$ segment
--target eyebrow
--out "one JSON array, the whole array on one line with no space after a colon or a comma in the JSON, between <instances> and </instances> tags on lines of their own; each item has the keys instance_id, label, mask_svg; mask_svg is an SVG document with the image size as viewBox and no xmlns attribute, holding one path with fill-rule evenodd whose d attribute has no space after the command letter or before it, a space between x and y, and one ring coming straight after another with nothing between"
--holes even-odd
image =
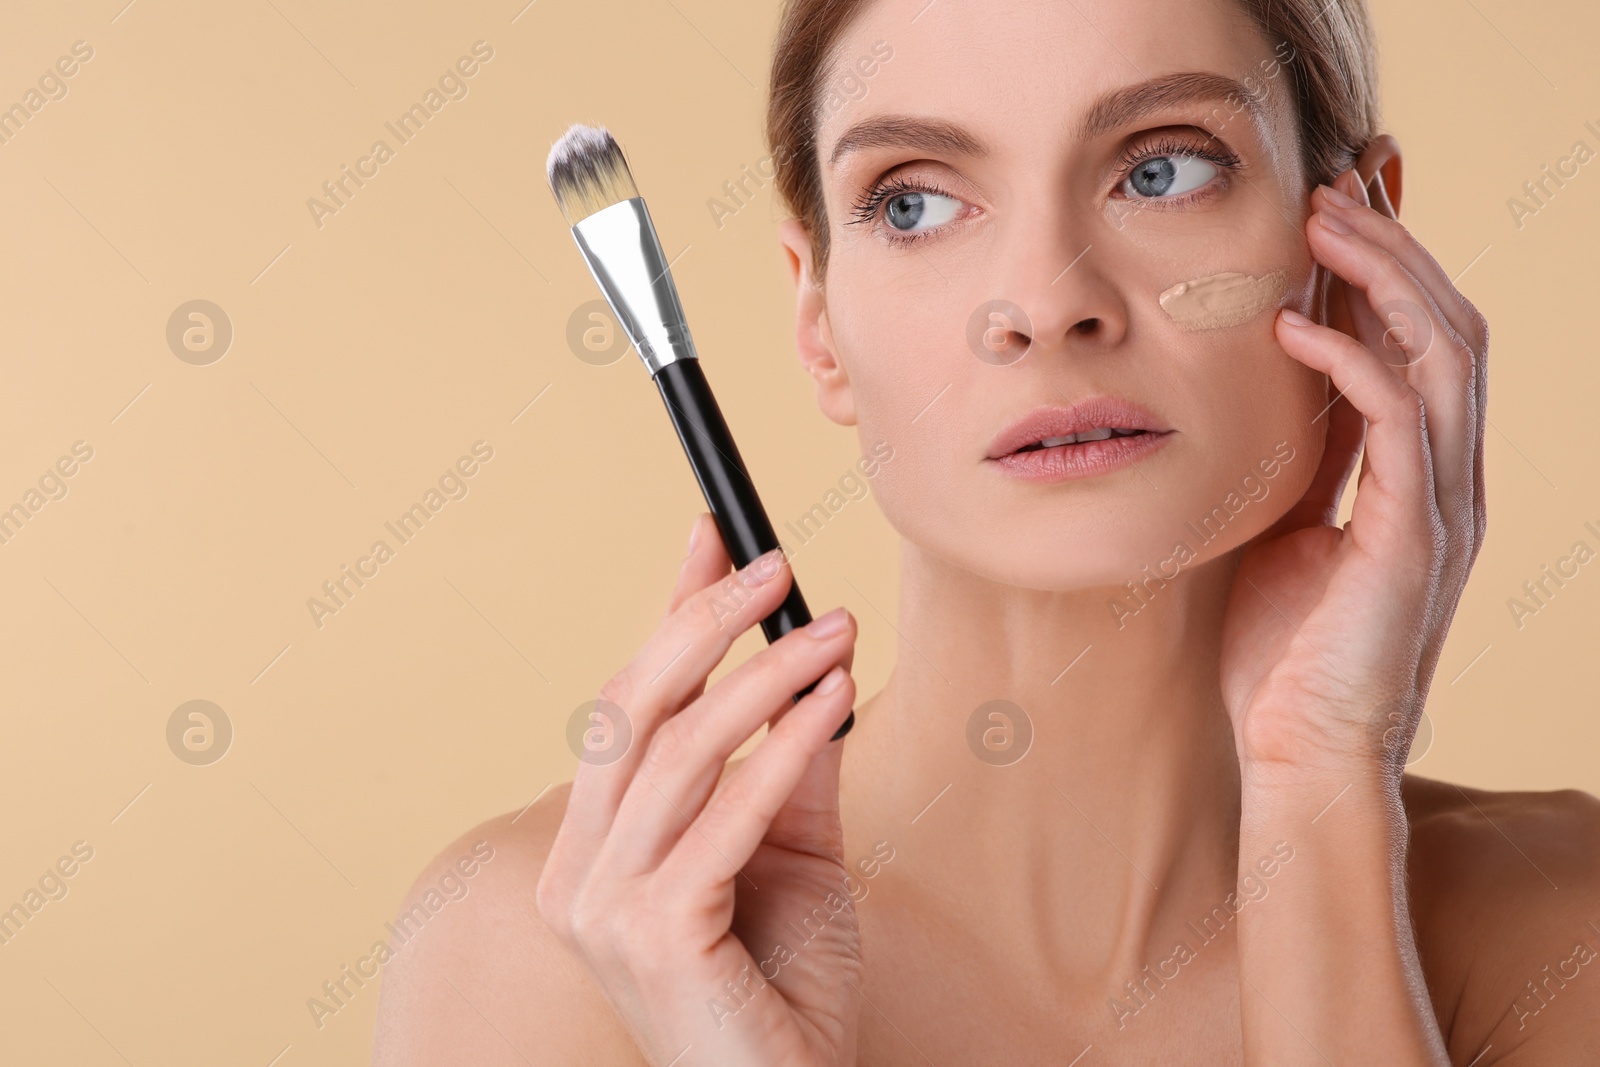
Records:
<instances>
[{"instance_id":1,"label":"eyebrow","mask_svg":"<svg viewBox=\"0 0 1600 1067\"><path fill-rule=\"evenodd\" d=\"M1079 139L1092 139L1138 121L1153 113L1179 104L1207 100L1239 100L1257 123L1264 121L1259 102L1243 83L1231 77L1208 71L1190 71L1166 75L1110 91L1099 98L1082 121L1077 132Z\"/></svg>"},{"instance_id":2,"label":"eyebrow","mask_svg":"<svg viewBox=\"0 0 1600 1067\"><path fill-rule=\"evenodd\" d=\"M1168 74L1106 92L1095 101L1075 131L1079 140L1089 140L1132 124L1163 109L1200 100L1238 100L1259 127L1264 121L1259 102L1239 80L1210 71L1190 71ZM984 156L991 152L986 142L959 125L944 121L899 115L869 117L849 128L835 143L827 164L831 167L848 153L871 147L903 147L953 155Z\"/></svg>"}]
</instances>

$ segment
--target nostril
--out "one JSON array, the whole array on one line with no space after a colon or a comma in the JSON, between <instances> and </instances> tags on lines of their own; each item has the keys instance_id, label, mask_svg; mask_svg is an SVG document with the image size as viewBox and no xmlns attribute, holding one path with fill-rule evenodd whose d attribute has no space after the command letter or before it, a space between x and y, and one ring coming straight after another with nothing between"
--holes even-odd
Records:
<instances>
[{"instance_id":1,"label":"nostril","mask_svg":"<svg viewBox=\"0 0 1600 1067\"><path fill-rule=\"evenodd\" d=\"M1080 334L1091 334L1097 330L1099 326L1099 320L1096 318L1089 318L1078 323L1075 328Z\"/></svg>"}]
</instances>

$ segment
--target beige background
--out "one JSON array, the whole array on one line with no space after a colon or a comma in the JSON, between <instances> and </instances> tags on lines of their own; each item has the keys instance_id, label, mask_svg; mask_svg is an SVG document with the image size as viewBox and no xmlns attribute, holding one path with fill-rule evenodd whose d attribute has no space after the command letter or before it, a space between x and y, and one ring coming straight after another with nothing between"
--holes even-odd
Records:
<instances>
[{"instance_id":1,"label":"beige background","mask_svg":"<svg viewBox=\"0 0 1600 1067\"><path fill-rule=\"evenodd\" d=\"M366 1062L379 991L371 982L318 1029L305 1002L379 939L402 894L428 859L478 820L523 806L576 767L563 726L657 622L700 498L653 388L632 354L604 368L576 359L565 338L573 310L597 296L543 182L546 149L571 121L605 122L620 135L662 234L710 376L776 525L801 514L833 487L857 458L855 435L823 420L793 355L791 300L767 192L718 227L706 202L765 155L760 131L775 5L678 0L322 4L299 0L77 0L9 6L0 46L0 106L19 99L79 39L95 54L0 152L1 297L7 338L0 404L0 508L18 501L80 439L94 455L0 552L0 636L5 652L0 907L16 902L79 840L94 856L0 953L0 1041L10 1062L299 1065ZM1377 0L1388 123L1408 151L1404 219L1491 321L1490 534L1443 657L1429 708L1435 738L1415 771L1496 789L1600 788L1595 688L1600 621L1600 562L1591 563L1519 631L1506 602L1600 523L1595 306L1600 163L1589 165L1519 231L1506 202L1581 140L1600 150L1600 12L1587 0L1523 7L1510 0ZM891 666L896 540L873 504L851 504L795 560L814 611L846 603L863 624L855 671L863 694L877 690ZM494 458L336 614L316 626L305 603L366 549L480 439ZM378 137L479 39L494 57L320 229L305 203ZM173 309L194 298L219 304L235 330L224 358L202 367L176 359L164 336ZM206 767L183 763L167 745L168 718L192 699L215 701L235 729L226 757ZM752 630L729 663L761 647Z\"/></svg>"}]
</instances>

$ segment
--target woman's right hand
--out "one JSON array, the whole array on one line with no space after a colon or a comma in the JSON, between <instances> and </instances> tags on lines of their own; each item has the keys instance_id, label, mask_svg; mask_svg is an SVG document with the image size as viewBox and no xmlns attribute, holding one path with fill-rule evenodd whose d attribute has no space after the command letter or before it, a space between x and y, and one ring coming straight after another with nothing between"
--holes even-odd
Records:
<instances>
[{"instance_id":1,"label":"woman's right hand","mask_svg":"<svg viewBox=\"0 0 1600 1067\"><path fill-rule=\"evenodd\" d=\"M778 608L793 577L780 549L735 572L710 514L701 513L665 617L631 662L601 688L599 711L611 717L611 749L583 752L564 817L536 888L537 913L585 963L652 1067L838 1067L855 1064L861 961L859 926L846 880L839 802L840 745L828 742L853 706L854 621L843 608L775 641L706 690L706 680L738 635ZM732 753L769 720L770 732L718 790L719 779ZM796 704L791 697L825 672L829 675ZM830 615L838 627L824 634Z\"/></svg>"}]
</instances>

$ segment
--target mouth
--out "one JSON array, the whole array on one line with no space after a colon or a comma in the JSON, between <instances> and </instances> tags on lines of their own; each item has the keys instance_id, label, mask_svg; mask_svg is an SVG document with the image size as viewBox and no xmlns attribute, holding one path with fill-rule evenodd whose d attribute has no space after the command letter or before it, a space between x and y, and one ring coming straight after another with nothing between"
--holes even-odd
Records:
<instances>
[{"instance_id":1,"label":"mouth","mask_svg":"<svg viewBox=\"0 0 1600 1067\"><path fill-rule=\"evenodd\" d=\"M1011 454L1024 453L1058 447L1072 446L1119 437L1129 437L1145 435L1151 431L1140 428L1107 427L1088 430L1081 433L1046 438L1023 446L1014 450Z\"/></svg>"},{"instance_id":2,"label":"mouth","mask_svg":"<svg viewBox=\"0 0 1600 1067\"><path fill-rule=\"evenodd\" d=\"M1015 455L1056 450L1063 454L1074 454L1080 451L1100 452L1109 448L1121 450L1154 442L1136 439L1162 437L1174 431L1158 417L1133 402L1110 397L1091 397L1069 406L1051 405L1037 408L1011 423L992 440L987 459L996 460ZM1112 445L1103 444L1130 438L1134 440Z\"/></svg>"}]
</instances>

